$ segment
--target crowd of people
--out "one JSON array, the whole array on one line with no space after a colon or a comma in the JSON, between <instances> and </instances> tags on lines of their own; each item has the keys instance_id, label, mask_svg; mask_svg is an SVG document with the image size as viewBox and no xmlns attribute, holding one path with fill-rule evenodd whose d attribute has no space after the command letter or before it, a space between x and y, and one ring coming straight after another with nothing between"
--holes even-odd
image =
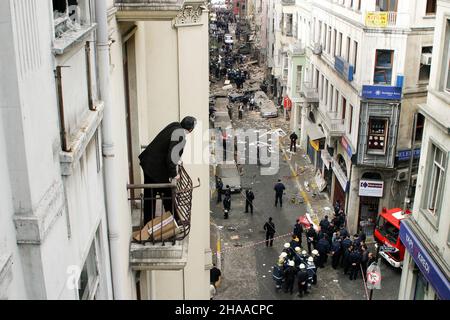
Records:
<instances>
[{"instance_id":1,"label":"crowd of people","mask_svg":"<svg viewBox=\"0 0 450 320\"><path fill-rule=\"evenodd\" d=\"M277 290L283 289L287 293L293 293L295 281L297 281L298 289L298 294L301 298L305 294L309 293L313 285L317 284L317 277L318 269L325 267L330 256L331 260L331 265L333 269L342 268L345 275L348 275L350 280L356 280L359 273L365 276L368 267L376 261L374 254L368 250L366 243L366 235L362 230L351 237L345 226L345 215L338 200L334 206L334 218L330 221L327 215L320 221L318 230L317 232L312 223L307 229L297 220L292 233L292 240L285 244L276 264L273 269L273 278L275 282ZM307 249L306 251L303 246L303 233L305 237Z\"/></svg>"}]
</instances>

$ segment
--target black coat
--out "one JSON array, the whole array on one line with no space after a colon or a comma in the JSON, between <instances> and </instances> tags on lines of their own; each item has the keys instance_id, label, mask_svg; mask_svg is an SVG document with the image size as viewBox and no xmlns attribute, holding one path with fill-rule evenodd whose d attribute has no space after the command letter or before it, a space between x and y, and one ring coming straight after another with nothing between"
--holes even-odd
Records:
<instances>
[{"instance_id":1,"label":"black coat","mask_svg":"<svg viewBox=\"0 0 450 320\"><path fill-rule=\"evenodd\" d=\"M169 182L169 179L177 176L176 166L183 153L183 149L186 143L184 130L179 122L173 122L164 128L139 156L141 166L145 174L150 177L153 181L163 183ZM172 151L174 154L174 159L172 159Z\"/></svg>"},{"instance_id":2,"label":"black coat","mask_svg":"<svg viewBox=\"0 0 450 320\"><path fill-rule=\"evenodd\" d=\"M298 139L298 135L297 137L296 133L292 133L290 136L290 140L292 141L296 141Z\"/></svg>"},{"instance_id":3,"label":"black coat","mask_svg":"<svg viewBox=\"0 0 450 320\"><path fill-rule=\"evenodd\" d=\"M264 231L265 229L267 234L273 234L271 235L275 234L275 224L272 222L266 222L264 226Z\"/></svg>"},{"instance_id":4,"label":"black coat","mask_svg":"<svg viewBox=\"0 0 450 320\"><path fill-rule=\"evenodd\" d=\"M330 250L330 245L328 241L324 238L323 238L319 240L317 244L317 249L321 254L328 253Z\"/></svg>"},{"instance_id":5,"label":"black coat","mask_svg":"<svg viewBox=\"0 0 450 320\"><path fill-rule=\"evenodd\" d=\"M274 186L274 189L277 195L282 195L284 190L286 189L283 183L279 182Z\"/></svg>"},{"instance_id":6,"label":"black coat","mask_svg":"<svg viewBox=\"0 0 450 320\"><path fill-rule=\"evenodd\" d=\"M295 224L293 232L293 234L299 236L297 237L301 238L303 231L303 226L300 224Z\"/></svg>"},{"instance_id":7,"label":"black coat","mask_svg":"<svg viewBox=\"0 0 450 320\"><path fill-rule=\"evenodd\" d=\"M297 279L298 283L303 284L301 283L305 283L308 279L308 275L307 271L299 271L297 275Z\"/></svg>"}]
</instances>

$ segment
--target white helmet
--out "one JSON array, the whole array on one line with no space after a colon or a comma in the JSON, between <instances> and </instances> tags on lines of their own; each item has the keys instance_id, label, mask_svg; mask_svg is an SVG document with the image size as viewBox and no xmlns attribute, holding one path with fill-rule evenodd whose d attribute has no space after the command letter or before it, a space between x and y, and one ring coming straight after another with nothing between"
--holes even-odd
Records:
<instances>
[{"instance_id":1,"label":"white helmet","mask_svg":"<svg viewBox=\"0 0 450 320\"><path fill-rule=\"evenodd\" d=\"M300 269L304 269L307 267L303 264L304 263L300 264Z\"/></svg>"},{"instance_id":2,"label":"white helmet","mask_svg":"<svg viewBox=\"0 0 450 320\"><path fill-rule=\"evenodd\" d=\"M285 259L283 258L287 257L287 253L286 252L282 252L279 257Z\"/></svg>"},{"instance_id":3,"label":"white helmet","mask_svg":"<svg viewBox=\"0 0 450 320\"><path fill-rule=\"evenodd\" d=\"M295 246L295 251L298 252L302 251L301 250L301 248L297 246L296 248Z\"/></svg>"},{"instance_id":4,"label":"white helmet","mask_svg":"<svg viewBox=\"0 0 450 320\"><path fill-rule=\"evenodd\" d=\"M290 248L290 244L289 243L285 243L284 246L284 248L287 248L285 249Z\"/></svg>"},{"instance_id":5,"label":"white helmet","mask_svg":"<svg viewBox=\"0 0 450 320\"><path fill-rule=\"evenodd\" d=\"M319 254L319 253L316 249L312 251L312 254L316 256L320 255Z\"/></svg>"},{"instance_id":6,"label":"white helmet","mask_svg":"<svg viewBox=\"0 0 450 320\"><path fill-rule=\"evenodd\" d=\"M302 253L302 255L306 256L307 254L306 250L303 250Z\"/></svg>"},{"instance_id":7,"label":"white helmet","mask_svg":"<svg viewBox=\"0 0 450 320\"><path fill-rule=\"evenodd\" d=\"M313 263L314 261L313 257L309 257L307 261L310 263Z\"/></svg>"},{"instance_id":8,"label":"white helmet","mask_svg":"<svg viewBox=\"0 0 450 320\"><path fill-rule=\"evenodd\" d=\"M290 260L289 259L288 265L291 266L295 266L295 265L294 261Z\"/></svg>"}]
</instances>

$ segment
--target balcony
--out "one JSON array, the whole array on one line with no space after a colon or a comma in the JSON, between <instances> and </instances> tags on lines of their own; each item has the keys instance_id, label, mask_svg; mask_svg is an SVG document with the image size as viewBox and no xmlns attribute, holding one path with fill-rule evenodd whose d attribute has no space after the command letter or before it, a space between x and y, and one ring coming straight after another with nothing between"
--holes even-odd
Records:
<instances>
[{"instance_id":1,"label":"balcony","mask_svg":"<svg viewBox=\"0 0 450 320\"><path fill-rule=\"evenodd\" d=\"M339 137L345 134L345 120L340 118L337 112L328 112L324 113L320 112L320 114L324 121L323 123L324 129L328 132L330 137Z\"/></svg>"},{"instance_id":2,"label":"balcony","mask_svg":"<svg viewBox=\"0 0 450 320\"><path fill-rule=\"evenodd\" d=\"M314 103L318 103L319 101L318 89L310 82L303 82L301 93L303 95L307 102Z\"/></svg>"},{"instance_id":3,"label":"balcony","mask_svg":"<svg viewBox=\"0 0 450 320\"><path fill-rule=\"evenodd\" d=\"M303 55L306 53L305 50L305 49L301 41L299 40L297 40L294 44L290 44L289 47L288 51L294 56Z\"/></svg>"},{"instance_id":4,"label":"balcony","mask_svg":"<svg viewBox=\"0 0 450 320\"><path fill-rule=\"evenodd\" d=\"M181 165L179 171L180 179L176 182L171 183L155 184L127 185L132 211L132 238L130 248L130 264L133 270L178 270L183 269L187 262L188 236L190 231L191 223L192 194L194 189L200 186L200 179L197 186L193 186L192 180ZM144 227L144 202L154 208L150 221ZM163 203L172 208L164 213ZM164 195L164 191L171 193Z\"/></svg>"},{"instance_id":5,"label":"balcony","mask_svg":"<svg viewBox=\"0 0 450 320\"><path fill-rule=\"evenodd\" d=\"M281 3L283 6L290 6L295 5L295 0L282 0Z\"/></svg>"}]
</instances>

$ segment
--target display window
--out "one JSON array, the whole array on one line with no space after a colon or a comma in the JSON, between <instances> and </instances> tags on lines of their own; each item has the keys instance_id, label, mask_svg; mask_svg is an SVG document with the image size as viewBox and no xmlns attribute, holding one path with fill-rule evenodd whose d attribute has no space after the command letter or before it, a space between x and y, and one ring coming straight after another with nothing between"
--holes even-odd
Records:
<instances>
[{"instance_id":1,"label":"display window","mask_svg":"<svg viewBox=\"0 0 450 320\"><path fill-rule=\"evenodd\" d=\"M369 153L381 154L385 154L388 136L388 126L389 122L388 119L380 118L369 118L367 149Z\"/></svg>"}]
</instances>

